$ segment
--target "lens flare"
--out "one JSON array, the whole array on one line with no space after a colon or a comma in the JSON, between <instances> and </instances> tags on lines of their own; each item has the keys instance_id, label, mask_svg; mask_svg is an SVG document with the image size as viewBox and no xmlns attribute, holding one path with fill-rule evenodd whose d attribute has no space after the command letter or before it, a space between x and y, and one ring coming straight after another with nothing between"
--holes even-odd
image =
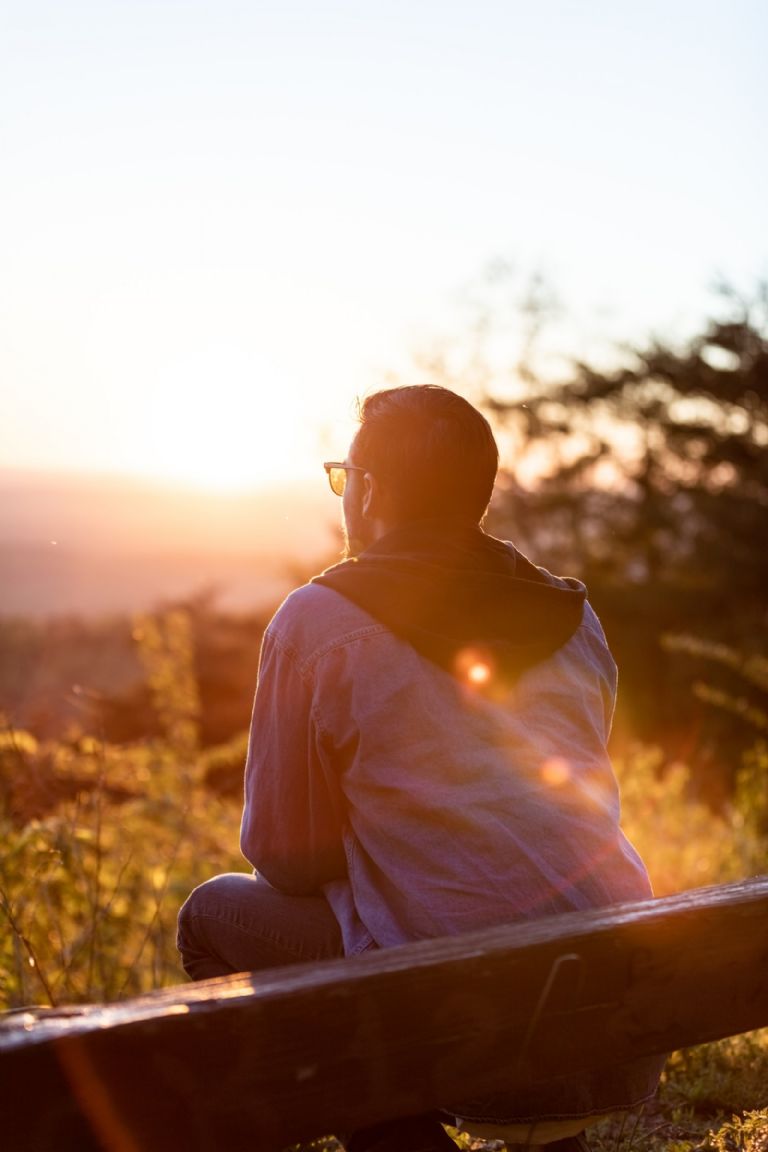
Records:
<instances>
[{"instance_id":1,"label":"lens flare","mask_svg":"<svg viewBox=\"0 0 768 1152\"><path fill-rule=\"evenodd\" d=\"M553 756L543 761L540 768L540 774L542 781L547 787L554 788L559 788L565 785L571 778L572 772L569 763L562 757Z\"/></svg>"},{"instance_id":2,"label":"lens flare","mask_svg":"<svg viewBox=\"0 0 768 1152\"><path fill-rule=\"evenodd\" d=\"M487 683L491 677L491 670L488 664L483 662L477 661L467 670L467 678L472 684L481 685Z\"/></svg>"},{"instance_id":3,"label":"lens flare","mask_svg":"<svg viewBox=\"0 0 768 1152\"><path fill-rule=\"evenodd\" d=\"M471 687L480 688L489 684L493 678L494 668L491 660L487 654L481 650L473 648L467 648L460 651L457 655L455 661L455 670L458 678Z\"/></svg>"}]
</instances>

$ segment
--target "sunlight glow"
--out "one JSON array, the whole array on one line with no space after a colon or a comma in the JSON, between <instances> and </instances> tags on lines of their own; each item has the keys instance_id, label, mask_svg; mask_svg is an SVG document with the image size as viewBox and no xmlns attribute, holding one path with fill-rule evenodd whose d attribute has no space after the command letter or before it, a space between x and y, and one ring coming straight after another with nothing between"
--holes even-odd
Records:
<instances>
[{"instance_id":1,"label":"sunlight glow","mask_svg":"<svg viewBox=\"0 0 768 1152\"><path fill-rule=\"evenodd\" d=\"M223 449L212 451L207 449L196 458L193 452L186 453L182 451L165 460L157 462L148 461L141 470L144 475L154 480L174 482L197 489L214 492L234 492L269 486L273 482L286 480L286 469L280 467L277 462L264 459L255 459L245 452L239 454L233 451L229 454Z\"/></svg>"},{"instance_id":2,"label":"sunlight glow","mask_svg":"<svg viewBox=\"0 0 768 1152\"><path fill-rule=\"evenodd\" d=\"M152 409L151 418L122 430L118 448L125 461L122 469L155 481L175 483L211 492L231 492L270 488L322 477L321 461L330 455L343 457L358 425L353 414L354 392L341 397L333 390L319 387L310 364L292 385L275 372L258 374L253 383L244 379L242 372L226 376L213 388L201 377L180 379L175 374L164 381L163 388Z\"/></svg>"},{"instance_id":3,"label":"sunlight glow","mask_svg":"<svg viewBox=\"0 0 768 1152\"><path fill-rule=\"evenodd\" d=\"M602 19L601 5L560 5L556 37L545 5L489 4L481 21L465 3L412 5L408 52L403 52L401 19L393 5L346 5L355 18L330 17L318 4L96 4L73 0L71 4L17 5L0 38L3 107L4 211L0 217L2 344L4 403L0 464L14 468L129 473L231 489L294 473L289 423L309 423L378 384L402 356L405 370L418 370L410 349L433 346L436 320L456 301L458 345L480 350L488 329L469 284L491 258L544 273L544 312L496 277L499 304L520 314L526 339L559 358L671 323L678 328L699 312L713 267L744 283L762 268L764 150L754 149L763 81L764 4L743 20L734 20L727 5L669 4L662 37L654 5L637 6L630 25ZM711 164L703 181L688 155L718 151L739 161L741 197L733 212L733 164ZM491 351L501 371L480 390L494 392L516 360L517 336ZM698 48L667 68L666 47L686 37L695 19ZM652 153L665 181L635 179L637 156ZM482 363L473 350L468 379L471 387ZM528 462L534 478L548 466L542 457ZM728 362L711 347L703 353L718 366ZM680 124L689 132L688 148L680 148ZM716 83L708 60L719 60Z\"/></svg>"},{"instance_id":4,"label":"sunlight glow","mask_svg":"<svg viewBox=\"0 0 768 1152\"><path fill-rule=\"evenodd\" d=\"M215 491L227 491L268 485L274 479L284 480L301 467L301 439L295 435L291 413L279 396L272 393L234 395L225 388L219 388L209 404L201 404L185 396L185 384L174 385L169 383L151 426L146 430L141 447L141 472L156 479L176 481Z\"/></svg>"}]
</instances>

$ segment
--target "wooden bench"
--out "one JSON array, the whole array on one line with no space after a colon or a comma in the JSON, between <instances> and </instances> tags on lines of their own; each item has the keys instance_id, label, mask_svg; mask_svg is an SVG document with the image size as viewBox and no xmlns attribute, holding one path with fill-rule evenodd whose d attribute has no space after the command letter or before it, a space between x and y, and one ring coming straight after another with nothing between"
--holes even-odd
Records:
<instances>
[{"instance_id":1,"label":"wooden bench","mask_svg":"<svg viewBox=\"0 0 768 1152\"><path fill-rule=\"evenodd\" d=\"M0 1023L0 1107L2 1146L14 1152L89 1152L214 1152L275 1152L290 1143L429 1109L457 1096L535 1083L586 1067L600 1068L639 1055L660 1053L768 1025L768 876L752 881L692 891L674 897L410 945L351 959L230 977L169 989L114 1005L14 1012Z\"/></svg>"}]
</instances>

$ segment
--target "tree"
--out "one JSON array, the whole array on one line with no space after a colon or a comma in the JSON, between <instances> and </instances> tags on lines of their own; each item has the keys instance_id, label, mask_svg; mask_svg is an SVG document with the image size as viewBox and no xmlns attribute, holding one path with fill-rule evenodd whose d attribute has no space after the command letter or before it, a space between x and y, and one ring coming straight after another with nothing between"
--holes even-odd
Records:
<instances>
[{"instance_id":1,"label":"tree","mask_svg":"<svg viewBox=\"0 0 768 1152\"><path fill-rule=\"evenodd\" d=\"M607 372L577 362L566 379L554 382L533 380L523 403L510 404L489 394L489 405L498 420L515 428L519 451L509 473L506 497L495 512L498 525L513 522L547 551L593 578L645 584L670 583L691 588L727 588L764 606L768 596L768 352L768 285L761 285L751 300L741 300L727 287L719 292L727 314L710 319L681 347L657 340L646 346L624 349L623 362ZM519 478L535 456L542 464L535 482L524 485Z\"/></svg>"}]
</instances>

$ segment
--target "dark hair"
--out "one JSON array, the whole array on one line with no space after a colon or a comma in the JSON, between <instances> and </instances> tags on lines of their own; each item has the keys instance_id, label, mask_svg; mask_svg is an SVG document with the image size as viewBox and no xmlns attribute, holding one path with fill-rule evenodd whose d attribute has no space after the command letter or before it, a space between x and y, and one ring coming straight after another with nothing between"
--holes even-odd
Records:
<instances>
[{"instance_id":1,"label":"dark hair","mask_svg":"<svg viewBox=\"0 0 768 1152\"><path fill-rule=\"evenodd\" d=\"M481 413L461 396L439 385L418 385L392 388L374 393L358 403L360 427L355 440L355 457L388 489L398 521L450 516L466 517L477 523L482 519L489 503L498 467L498 449L489 423Z\"/></svg>"}]
</instances>

